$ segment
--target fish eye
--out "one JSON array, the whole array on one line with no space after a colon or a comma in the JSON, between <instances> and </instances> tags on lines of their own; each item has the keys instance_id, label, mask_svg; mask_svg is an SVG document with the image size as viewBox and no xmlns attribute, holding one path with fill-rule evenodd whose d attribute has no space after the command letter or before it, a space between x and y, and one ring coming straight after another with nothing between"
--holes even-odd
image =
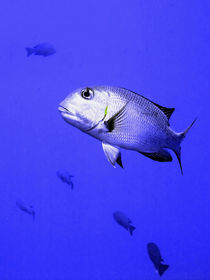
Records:
<instances>
[{"instance_id":1,"label":"fish eye","mask_svg":"<svg viewBox=\"0 0 210 280\"><path fill-rule=\"evenodd\" d=\"M89 100L93 98L94 96L94 91L90 88L86 88L81 91L81 95L84 99L88 99Z\"/></svg>"}]
</instances>

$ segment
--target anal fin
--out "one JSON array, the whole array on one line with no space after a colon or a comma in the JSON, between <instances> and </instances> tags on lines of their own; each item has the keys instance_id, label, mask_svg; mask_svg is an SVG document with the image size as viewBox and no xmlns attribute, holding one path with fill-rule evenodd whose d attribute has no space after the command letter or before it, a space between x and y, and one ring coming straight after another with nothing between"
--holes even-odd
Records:
<instances>
[{"instance_id":1,"label":"anal fin","mask_svg":"<svg viewBox=\"0 0 210 280\"><path fill-rule=\"evenodd\" d=\"M166 150L165 149L161 149L157 152L151 153L139 152L143 155L150 158L150 159L161 162L168 162L172 161L172 157L170 153Z\"/></svg>"},{"instance_id":2,"label":"anal fin","mask_svg":"<svg viewBox=\"0 0 210 280\"><path fill-rule=\"evenodd\" d=\"M116 163L122 167L123 168L121 157L121 153L118 148L115 147L105 142L102 142L102 146L107 159L115 168L115 163Z\"/></svg>"}]
</instances>

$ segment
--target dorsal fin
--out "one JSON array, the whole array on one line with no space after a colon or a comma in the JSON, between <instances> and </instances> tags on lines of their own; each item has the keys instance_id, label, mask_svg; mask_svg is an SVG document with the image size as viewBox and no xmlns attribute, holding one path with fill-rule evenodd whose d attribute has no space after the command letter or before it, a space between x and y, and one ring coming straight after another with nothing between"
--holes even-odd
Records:
<instances>
[{"instance_id":1,"label":"dorsal fin","mask_svg":"<svg viewBox=\"0 0 210 280\"><path fill-rule=\"evenodd\" d=\"M169 120L171 116L175 109L176 108L167 108L160 105L151 101L149 102L151 102L156 106L165 114L168 119Z\"/></svg>"},{"instance_id":2,"label":"dorsal fin","mask_svg":"<svg viewBox=\"0 0 210 280\"><path fill-rule=\"evenodd\" d=\"M160 109L166 116L168 120L169 120L171 116L175 109L176 108L167 108L160 105L154 102L147 98L142 95L130 90L129 90L125 88L121 88L123 89L131 92L137 95L138 95L152 103Z\"/></svg>"}]
</instances>

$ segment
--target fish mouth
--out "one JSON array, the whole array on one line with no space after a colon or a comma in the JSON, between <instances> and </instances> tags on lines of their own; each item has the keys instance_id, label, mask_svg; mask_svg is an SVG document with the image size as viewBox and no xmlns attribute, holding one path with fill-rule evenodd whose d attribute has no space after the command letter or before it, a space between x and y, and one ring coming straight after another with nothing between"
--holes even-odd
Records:
<instances>
[{"instance_id":1,"label":"fish mouth","mask_svg":"<svg viewBox=\"0 0 210 280\"><path fill-rule=\"evenodd\" d=\"M71 123L76 121L77 123L78 119L77 115L76 110L73 109L75 108L71 108L71 110L68 109L62 105L59 105L58 109L60 113L62 118L68 123Z\"/></svg>"},{"instance_id":2,"label":"fish mouth","mask_svg":"<svg viewBox=\"0 0 210 280\"><path fill-rule=\"evenodd\" d=\"M66 108L63 106L59 105L58 109L60 113L65 113L72 114L72 112L71 112Z\"/></svg>"},{"instance_id":3,"label":"fish mouth","mask_svg":"<svg viewBox=\"0 0 210 280\"><path fill-rule=\"evenodd\" d=\"M63 117L66 116L75 116L75 112L73 110L71 111L65 107L61 105L59 105L58 109L61 114Z\"/></svg>"}]
</instances>

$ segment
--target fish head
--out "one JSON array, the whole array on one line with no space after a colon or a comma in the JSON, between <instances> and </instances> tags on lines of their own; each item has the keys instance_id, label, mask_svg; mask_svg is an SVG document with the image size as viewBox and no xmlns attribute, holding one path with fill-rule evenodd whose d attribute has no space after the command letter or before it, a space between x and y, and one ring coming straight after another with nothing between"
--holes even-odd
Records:
<instances>
[{"instance_id":1,"label":"fish head","mask_svg":"<svg viewBox=\"0 0 210 280\"><path fill-rule=\"evenodd\" d=\"M87 87L85 88L81 88L74 91L67 96L60 104L58 109L60 112L63 119L68 123L76 127L85 132L86 132L97 126L104 118L106 115L107 105L109 96L107 92L102 90L99 88L93 88Z\"/></svg>"}]
</instances>

